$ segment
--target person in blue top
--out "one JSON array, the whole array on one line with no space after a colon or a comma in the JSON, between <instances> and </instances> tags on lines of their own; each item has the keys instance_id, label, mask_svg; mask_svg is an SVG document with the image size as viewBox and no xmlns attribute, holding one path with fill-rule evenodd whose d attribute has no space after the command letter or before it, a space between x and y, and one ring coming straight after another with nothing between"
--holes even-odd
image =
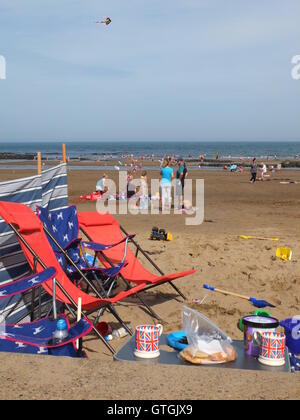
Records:
<instances>
[{"instance_id":1,"label":"person in blue top","mask_svg":"<svg viewBox=\"0 0 300 420\"><path fill-rule=\"evenodd\" d=\"M108 178L106 174L104 174L101 179L97 182L96 189L96 191L100 193L100 195L104 195L108 190L108 186L107 188L106 183L107 178Z\"/></svg>"},{"instance_id":2,"label":"person in blue top","mask_svg":"<svg viewBox=\"0 0 300 420\"><path fill-rule=\"evenodd\" d=\"M169 167L169 161L168 159L164 159L163 164L161 168L161 179L160 184L162 192L162 207L163 211L167 212L170 211L171 207L172 200L171 196L172 186L172 181L174 177L173 169Z\"/></svg>"}]
</instances>

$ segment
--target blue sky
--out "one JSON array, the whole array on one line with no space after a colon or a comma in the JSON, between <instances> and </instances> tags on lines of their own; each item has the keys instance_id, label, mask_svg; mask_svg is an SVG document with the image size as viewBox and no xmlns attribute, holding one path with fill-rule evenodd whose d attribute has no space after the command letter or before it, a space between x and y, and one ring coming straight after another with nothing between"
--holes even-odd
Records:
<instances>
[{"instance_id":1,"label":"blue sky","mask_svg":"<svg viewBox=\"0 0 300 420\"><path fill-rule=\"evenodd\" d=\"M300 140L300 82L291 79L292 56L300 53L300 0L157 0L0 0L0 55L5 56L7 64L7 81L0 80L0 141L117 140ZM95 21L110 15L113 23L108 27L96 25Z\"/></svg>"}]
</instances>

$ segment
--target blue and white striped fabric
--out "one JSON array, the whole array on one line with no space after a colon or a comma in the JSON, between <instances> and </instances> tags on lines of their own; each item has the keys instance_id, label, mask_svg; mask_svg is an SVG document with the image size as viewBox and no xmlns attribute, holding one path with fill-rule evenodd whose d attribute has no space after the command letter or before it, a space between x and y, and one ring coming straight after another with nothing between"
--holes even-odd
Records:
<instances>
[{"instance_id":1,"label":"blue and white striped fabric","mask_svg":"<svg viewBox=\"0 0 300 420\"><path fill-rule=\"evenodd\" d=\"M49 209L60 208L68 207L67 168L66 163L45 171L41 175L10 181L0 183L0 201L13 202L25 204L29 206L32 210L36 211L36 206L42 206ZM15 235L0 216L0 286L29 275L31 270L25 258ZM15 323L31 312L31 296L27 294L22 296L17 296L0 302L0 322L4 320L11 323ZM36 300L38 303L39 296Z\"/></svg>"},{"instance_id":2,"label":"blue and white striped fabric","mask_svg":"<svg viewBox=\"0 0 300 420\"><path fill-rule=\"evenodd\" d=\"M59 210L68 207L68 192L67 169L67 164L63 164L56 167L46 170L42 172L42 207L47 209L49 211Z\"/></svg>"}]
</instances>

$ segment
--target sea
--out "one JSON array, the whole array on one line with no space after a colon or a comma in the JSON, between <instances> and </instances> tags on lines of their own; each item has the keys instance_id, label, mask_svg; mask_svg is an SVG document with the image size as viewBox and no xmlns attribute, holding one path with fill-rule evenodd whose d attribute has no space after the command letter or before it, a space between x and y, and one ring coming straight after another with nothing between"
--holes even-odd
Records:
<instances>
[{"instance_id":1,"label":"sea","mask_svg":"<svg viewBox=\"0 0 300 420\"><path fill-rule=\"evenodd\" d=\"M106 141L92 142L88 141L66 142L67 150L67 154L70 159L76 159L96 161L100 159L120 159L132 155L137 158L141 156L148 157L161 158L164 156L181 156L186 159L198 158L201 154L208 159L215 159L217 152L219 159L238 159L243 158L247 159L255 157L259 158L300 159L300 141L296 142L286 141L279 142L259 141L253 142L239 141L183 141ZM61 148L62 142L20 142L16 143L8 142L0 142L0 153L36 154L38 151L42 152L43 157L49 160L54 160L61 159Z\"/></svg>"}]
</instances>

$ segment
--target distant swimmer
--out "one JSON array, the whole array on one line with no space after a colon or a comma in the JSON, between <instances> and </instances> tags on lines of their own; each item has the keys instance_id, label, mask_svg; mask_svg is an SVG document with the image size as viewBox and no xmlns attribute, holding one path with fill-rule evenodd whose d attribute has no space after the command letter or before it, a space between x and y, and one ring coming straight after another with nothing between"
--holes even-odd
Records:
<instances>
[{"instance_id":1,"label":"distant swimmer","mask_svg":"<svg viewBox=\"0 0 300 420\"><path fill-rule=\"evenodd\" d=\"M103 21L98 21L95 23L100 24L105 24L107 26L111 24L112 20L108 17Z\"/></svg>"}]
</instances>

